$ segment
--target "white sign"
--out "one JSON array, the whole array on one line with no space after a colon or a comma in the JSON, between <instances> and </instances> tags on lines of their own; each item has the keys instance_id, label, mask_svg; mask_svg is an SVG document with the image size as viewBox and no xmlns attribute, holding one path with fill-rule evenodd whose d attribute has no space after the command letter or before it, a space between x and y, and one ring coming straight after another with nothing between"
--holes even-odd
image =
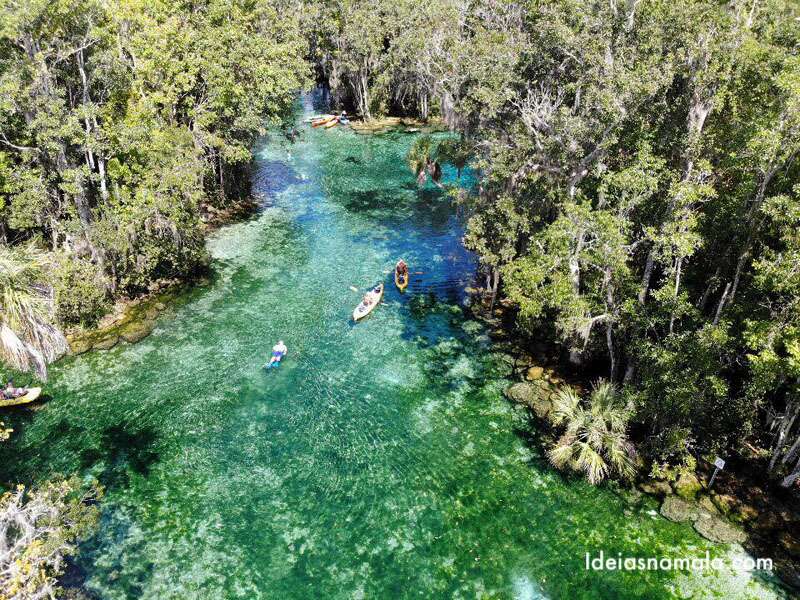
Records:
<instances>
[{"instance_id":1,"label":"white sign","mask_svg":"<svg viewBox=\"0 0 800 600\"><path fill-rule=\"evenodd\" d=\"M725 461L721 458L717 457L714 462L714 465L719 469L723 469L725 465Z\"/></svg>"}]
</instances>

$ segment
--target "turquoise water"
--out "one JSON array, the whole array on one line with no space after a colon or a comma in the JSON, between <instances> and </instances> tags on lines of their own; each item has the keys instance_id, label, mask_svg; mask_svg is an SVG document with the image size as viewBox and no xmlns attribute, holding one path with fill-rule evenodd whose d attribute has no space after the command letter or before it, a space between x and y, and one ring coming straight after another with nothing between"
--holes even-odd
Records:
<instances>
[{"instance_id":1,"label":"turquoise water","mask_svg":"<svg viewBox=\"0 0 800 600\"><path fill-rule=\"evenodd\" d=\"M48 389L53 399L33 415L14 413L15 439L4 447L2 480L35 480L75 471L98 478L107 488L100 531L80 548L78 576L99 599L278 598L780 598L772 585L747 573L587 572L584 553L633 556L696 556L710 548L714 556L738 556L742 549L707 544L688 527L661 520L652 501L635 501L552 472L536 448L534 424L501 396L509 375L506 358L490 341L481 325L465 317L462 291L474 273L475 259L461 247L462 224L446 197L431 189L419 192L403 158L414 136L401 133L363 137L346 130L315 131L305 127L295 145L276 135L257 147L255 181L264 209L248 221L223 228L209 240L215 275L211 284L191 290L162 316L155 333L141 343L68 359L53 367ZM381 279L388 283L383 305L357 326L349 318L363 291ZM390 283L389 269L401 255L411 264L412 284L403 296ZM289 356L278 370L260 369L278 337L289 345Z\"/></svg>"}]
</instances>

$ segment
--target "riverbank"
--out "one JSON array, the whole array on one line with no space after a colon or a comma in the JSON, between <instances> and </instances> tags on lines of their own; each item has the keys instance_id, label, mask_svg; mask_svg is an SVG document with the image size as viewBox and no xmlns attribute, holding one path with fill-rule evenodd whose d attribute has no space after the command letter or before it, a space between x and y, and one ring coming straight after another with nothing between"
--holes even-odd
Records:
<instances>
[{"instance_id":1,"label":"riverbank","mask_svg":"<svg viewBox=\"0 0 800 600\"><path fill-rule=\"evenodd\" d=\"M98 322L94 327L75 327L65 331L70 348L70 354L79 355L92 350L109 350L120 343L134 344L148 337L154 329L159 315L166 310L175 299L184 293L188 287L208 283L208 273L202 270L189 280L161 280L153 282L147 292L135 297L124 296L116 299L110 309ZM221 227L249 218L254 214L260 205L253 197L249 196L223 209L218 209L210 205L203 206L201 216L206 238Z\"/></svg>"},{"instance_id":2,"label":"riverbank","mask_svg":"<svg viewBox=\"0 0 800 600\"><path fill-rule=\"evenodd\" d=\"M683 474L673 481L645 477L641 469L638 478L629 484L610 481L604 484L617 490L628 506L638 504L643 493L659 502L661 516L673 522L690 524L698 534L713 543L740 544L751 556L772 559L775 566L774 571L785 584L796 591L800 591L800 506L797 491L783 489L764 477L766 470L766 453L746 444L749 454L727 457L726 468L717 474L711 490L708 485L714 470L713 457L698 457L696 472ZM506 389L505 395L511 402L524 406L530 411L537 428L537 450L543 453L556 440L546 419L551 409L551 398L561 386L569 385L582 394L592 383L558 360L547 360L554 352L542 343L534 343L515 333L514 310L500 302L489 315L486 311L486 295L481 289L472 289L471 313L490 328L490 334L513 358L514 383Z\"/></svg>"},{"instance_id":3,"label":"riverbank","mask_svg":"<svg viewBox=\"0 0 800 600\"><path fill-rule=\"evenodd\" d=\"M448 129L442 119L438 117L433 117L423 120L410 117L398 117L388 116L386 117L377 117L367 120L356 120L350 122L350 128L355 132L359 134L369 135L382 134L395 131L403 133L431 133L447 131Z\"/></svg>"}]
</instances>

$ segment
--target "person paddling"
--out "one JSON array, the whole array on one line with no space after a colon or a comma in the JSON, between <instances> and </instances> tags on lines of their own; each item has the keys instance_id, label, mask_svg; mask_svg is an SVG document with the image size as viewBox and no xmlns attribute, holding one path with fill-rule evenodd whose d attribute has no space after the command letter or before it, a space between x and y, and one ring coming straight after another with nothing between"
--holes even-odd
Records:
<instances>
[{"instance_id":1,"label":"person paddling","mask_svg":"<svg viewBox=\"0 0 800 600\"><path fill-rule=\"evenodd\" d=\"M278 343L273 346L272 351L272 356L266 368L270 368L279 364L283 357L288 353L288 349L282 340L279 340Z\"/></svg>"},{"instance_id":2,"label":"person paddling","mask_svg":"<svg viewBox=\"0 0 800 600\"><path fill-rule=\"evenodd\" d=\"M396 263L396 271L399 278L401 282L407 281L408 275L408 266L402 258Z\"/></svg>"}]
</instances>

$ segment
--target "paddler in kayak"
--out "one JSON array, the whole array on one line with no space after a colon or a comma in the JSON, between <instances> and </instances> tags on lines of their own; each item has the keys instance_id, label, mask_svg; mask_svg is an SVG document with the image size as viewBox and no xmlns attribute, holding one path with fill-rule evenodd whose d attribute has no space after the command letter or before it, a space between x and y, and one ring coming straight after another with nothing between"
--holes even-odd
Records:
<instances>
[{"instance_id":1,"label":"paddler in kayak","mask_svg":"<svg viewBox=\"0 0 800 600\"><path fill-rule=\"evenodd\" d=\"M396 271L398 275L404 278L408 278L408 266L402 258L396 263Z\"/></svg>"},{"instance_id":2,"label":"paddler in kayak","mask_svg":"<svg viewBox=\"0 0 800 600\"><path fill-rule=\"evenodd\" d=\"M339 116L338 119L339 124L344 125L345 125L349 124L349 120L348 120L346 111L344 109Z\"/></svg>"},{"instance_id":3,"label":"paddler in kayak","mask_svg":"<svg viewBox=\"0 0 800 600\"><path fill-rule=\"evenodd\" d=\"M282 340L279 340L278 343L273 346L272 351L272 355L270 360L266 367L270 368L279 364L283 357L288 353L288 349Z\"/></svg>"}]
</instances>

